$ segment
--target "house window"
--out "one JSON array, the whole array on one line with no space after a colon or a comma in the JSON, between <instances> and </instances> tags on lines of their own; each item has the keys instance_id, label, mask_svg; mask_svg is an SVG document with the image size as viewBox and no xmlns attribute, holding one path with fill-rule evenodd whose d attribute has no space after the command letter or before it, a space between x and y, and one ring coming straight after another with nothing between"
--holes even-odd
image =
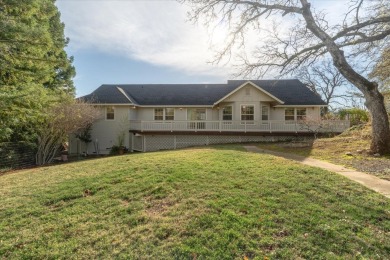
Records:
<instances>
[{"instance_id":1,"label":"house window","mask_svg":"<svg viewBox=\"0 0 390 260\"><path fill-rule=\"evenodd\" d=\"M165 120L174 120L174 108L165 108Z\"/></svg>"},{"instance_id":2,"label":"house window","mask_svg":"<svg viewBox=\"0 0 390 260\"><path fill-rule=\"evenodd\" d=\"M269 119L269 107L267 106L262 106L262 120L264 121L268 121Z\"/></svg>"},{"instance_id":3,"label":"house window","mask_svg":"<svg viewBox=\"0 0 390 260\"><path fill-rule=\"evenodd\" d=\"M295 109L293 108L286 108L285 111L285 121L294 121L295 119L294 113Z\"/></svg>"},{"instance_id":4,"label":"house window","mask_svg":"<svg viewBox=\"0 0 390 260\"><path fill-rule=\"evenodd\" d=\"M242 105L241 108L241 120L246 121L246 120L250 120L253 121L254 119L254 106L250 105Z\"/></svg>"},{"instance_id":5,"label":"house window","mask_svg":"<svg viewBox=\"0 0 390 260\"><path fill-rule=\"evenodd\" d=\"M206 120L206 109L200 108L196 108L194 109L189 109L187 110L187 114L188 120L193 120L191 121L198 120Z\"/></svg>"},{"instance_id":6,"label":"house window","mask_svg":"<svg viewBox=\"0 0 390 260\"><path fill-rule=\"evenodd\" d=\"M164 118L164 109L162 108L157 108L155 109L154 110L154 120L163 120Z\"/></svg>"},{"instance_id":7,"label":"house window","mask_svg":"<svg viewBox=\"0 0 390 260\"><path fill-rule=\"evenodd\" d=\"M114 107L110 106L111 107L106 107L106 119L109 120L114 120L115 118L115 111Z\"/></svg>"},{"instance_id":8,"label":"house window","mask_svg":"<svg viewBox=\"0 0 390 260\"><path fill-rule=\"evenodd\" d=\"M155 109L154 110L154 120L160 121L165 120L174 120L174 108L157 108Z\"/></svg>"},{"instance_id":9,"label":"house window","mask_svg":"<svg viewBox=\"0 0 390 260\"><path fill-rule=\"evenodd\" d=\"M285 120L287 121L302 120L306 120L306 108L286 108L285 111Z\"/></svg>"},{"instance_id":10,"label":"house window","mask_svg":"<svg viewBox=\"0 0 390 260\"><path fill-rule=\"evenodd\" d=\"M306 108L302 108L304 109L296 109L296 116L297 120L305 120L306 118Z\"/></svg>"},{"instance_id":11,"label":"house window","mask_svg":"<svg viewBox=\"0 0 390 260\"><path fill-rule=\"evenodd\" d=\"M191 121L201 121L206 120L206 109L200 108L193 108L187 110L187 119ZM191 129L205 129L206 127L206 126L205 122L189 122L188 124L188 128Z\"/></svg>"},{"instance_id":12,"label":"house window","mask_svg":"<svg viewBox=\"0 0 390 260\"><path fill-rule=\"evenodd\" d=\"M232 120L232 106L225 106L224 108L223 106L222 115L223 113L222 119L225 120Z\"/></svg>"}]
</instances>

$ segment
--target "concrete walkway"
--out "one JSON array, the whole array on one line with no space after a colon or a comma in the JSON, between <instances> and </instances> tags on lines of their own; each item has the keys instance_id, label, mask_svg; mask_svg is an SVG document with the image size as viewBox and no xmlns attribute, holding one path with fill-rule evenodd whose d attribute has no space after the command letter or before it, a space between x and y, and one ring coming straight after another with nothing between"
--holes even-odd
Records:
<instances>
[{"instance_id":1,"label":"concrete walkway","mask_svg":"<svg viewBox=\"0 0 390 260\"><path fill-rule=\"evenodd\" d=\"M390 198L390 181L384 180L374 176L338 165L337 165L317 159L309 158L293 154L279 152L262 149L255 146L244 146L245 149L250 152L271 154L272 155L285 158L287 159L294 160L306 165L317 167L334 172L346 177L367 187L389 198Z\"/></svg>"}]
</instances>

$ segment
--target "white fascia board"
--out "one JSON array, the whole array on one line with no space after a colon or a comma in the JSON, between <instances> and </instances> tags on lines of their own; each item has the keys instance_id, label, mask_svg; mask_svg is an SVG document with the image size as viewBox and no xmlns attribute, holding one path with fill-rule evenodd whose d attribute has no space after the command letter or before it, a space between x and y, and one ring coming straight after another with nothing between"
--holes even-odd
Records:
<instances>
[{"instance_id":1,"label":"white fascia board","mask_svg":"<svg viewBox=\"0 0 390 260\"><path fill-rule=\"evenodd\" d=\"M284 102L273 95L255 84L250 81L247 81L232 91L222 98L216 102L215 101L214 106L220 103L224 100L238 91L248 84L252 85L255 88L272 98L278 102L278 103L283 104L284 104Z\"/></svg>"},{"instance_id":2,"label":"white fascia board","mask_svg":"<svg viewBox=\"0 0 390 260\"><path fill-rule=\"evenodd\" d=\"M272 106L275 107L326 107L329 105L274 105L276 106Z\"/></svg>"},{"instance_id":3,"label":"white fascia board","mask_svg":"<svg viewBox=\"0 0 390 260\"><path fill-rule=\"evenodd\" d=\"M135 104L125 103L90 103L91 105L96 106L136 106Z\"/></svg>"},{"instance_id":4,"label":"white fascia board","mask_svg":"<svg viewBox=\"0 0 390 260\"><path fill-rule=\"evenodd\" d=\"M186 107L195 108L213 108L213 106L211 105L142 105L132 104L124 103L126 104L120 103L91 103L91 105L104 106L128 106L132 107L149 108L188 108Z\"/></svg>"},{"instance_id":5,"label":"white fascia board","mask_svg":"<svg viewBox=\"0 0 390 260\"><path fill-rule=\"evenodd\" d=\"M210 105L137 105L137 107L151 107L156 108L154 107L171 108L188 108L186 107L195 108L211 108L214 106Z\"/></svg>"}]
</instances>

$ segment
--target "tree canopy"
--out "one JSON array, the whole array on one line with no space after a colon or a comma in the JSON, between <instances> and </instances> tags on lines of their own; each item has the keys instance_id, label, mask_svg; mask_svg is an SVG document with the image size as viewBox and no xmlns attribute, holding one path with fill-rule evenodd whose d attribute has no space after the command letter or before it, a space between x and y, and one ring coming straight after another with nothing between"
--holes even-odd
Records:
<instances>
[{"instance_id":1,"label":"tree canopy","mask_svg":"<svg viewBox=\"0 0 390 260\"><path fill-rule=\"evenodd\" d=\"M0 141L12 141L33 140L37 138L35 127L44 121L45 111L50 105L59 102L59 97L63 93L73 96L75 91L72 79L76 73L72 64L73 58L67 56L65 49L69 41L64 35L64 25L60 20L60 14L53 0L26 0L22 1L10 0L0 0L0 11L0 129Z\"/></svg>"}]
</instances>

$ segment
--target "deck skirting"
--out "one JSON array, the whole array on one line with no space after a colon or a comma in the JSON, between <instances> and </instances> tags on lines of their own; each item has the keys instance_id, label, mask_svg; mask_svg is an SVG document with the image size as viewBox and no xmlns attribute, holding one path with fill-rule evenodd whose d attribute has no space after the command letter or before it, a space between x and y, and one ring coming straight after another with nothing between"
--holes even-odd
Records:
<instances>
[{"instance_id":1,"label":"deck skirting","mask_svg":"<svg viewBox=\"0 0 390 260\"><path fill-rule=\"evenodd\" d=\"M157 133L149 134L144 133L140 134L129 133L133 136L131 138L132 142L131 145L133 151L137 151L146 152L164 150L171 150L189 147L200 146L204 146L218 144L240 143L263 142L297 141L312 140L314 135L289 135L285 133L282 135L253 135L253 133L250 135L233 135L229 134L225 135L214 135L200 134L196 135L192 134L155 134Z\"/></svg>"}]
</instances>

